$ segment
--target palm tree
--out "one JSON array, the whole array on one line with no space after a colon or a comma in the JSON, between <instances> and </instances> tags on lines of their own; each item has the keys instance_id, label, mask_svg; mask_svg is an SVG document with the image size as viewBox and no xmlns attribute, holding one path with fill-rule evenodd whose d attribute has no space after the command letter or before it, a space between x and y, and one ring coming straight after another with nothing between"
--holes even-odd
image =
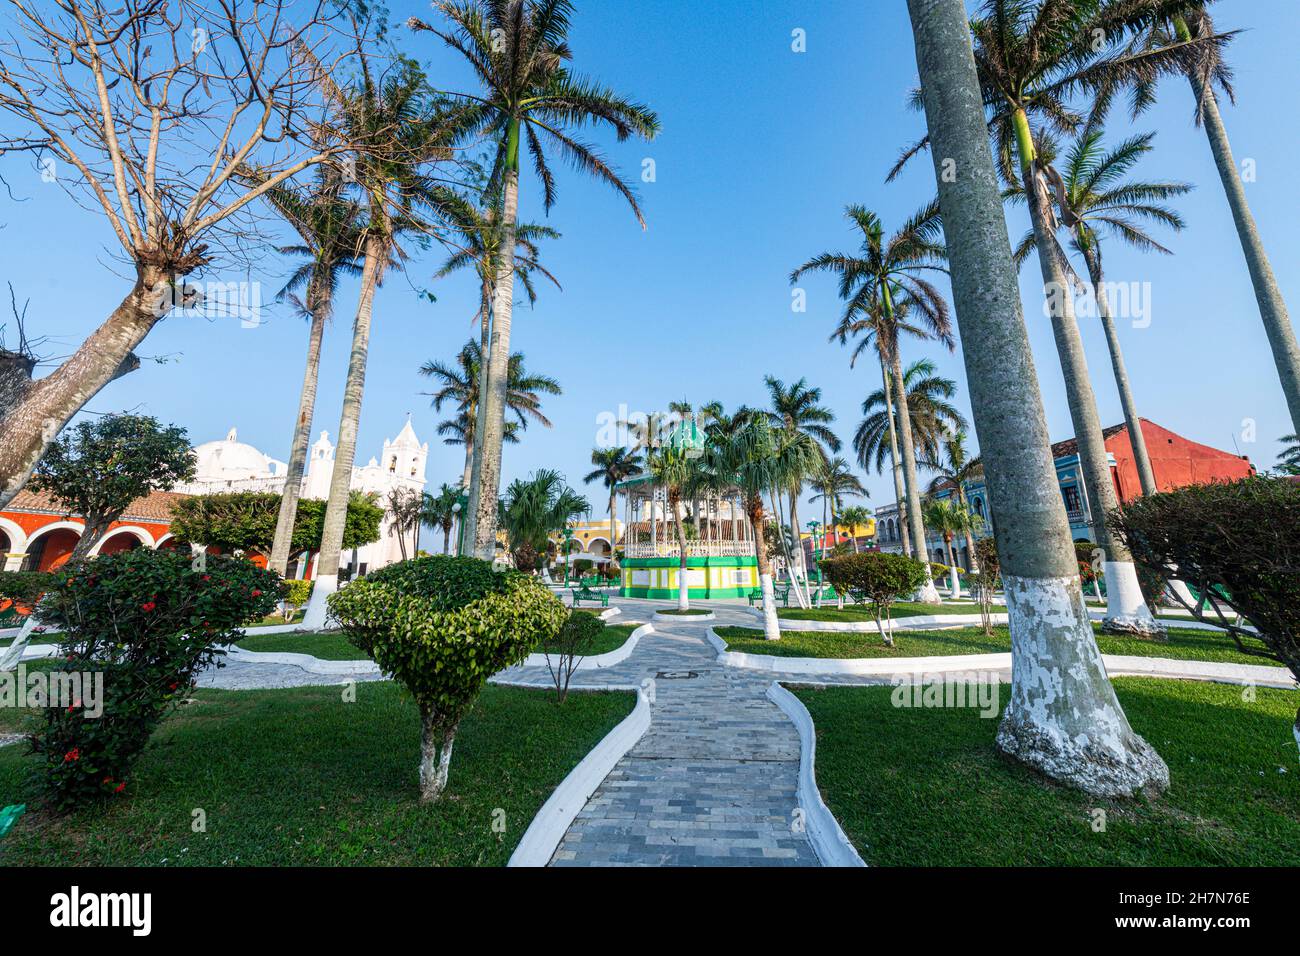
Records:
<instances>
[{"instance_id":1,"label":"palm tree","mask_svg":"<svg viewBox=\"0 0 1300 956\"><path fill-rule=\"evenodd\" d=\"M1152 748L1130 728L1105 672L1082 597L1069 527L1060 493L1001 205L1001 198L980 104L980 89L964 0L908 0L928 131L933 150L954 298L975 421L985 464L992 517L996 523L1003 578L1011 616L1012 686L997 737L998 748L1053 778L1098 795L1125 795L1168 787L1168 769Z\"/></svg>"},{"instance_id":2,"label":"palm tree","mask_svg":"<svg viewBox=\"0 0 1300 956\"><path fill-rule=\"evenodd\" d=\"M591 455L591 463L596 467L583 477L584 484L601 480L609 491L610 539L610 556L612 561L617 541L616 530L617 486L620 482L642 474L644 461L640 454L623 447L593 448Z\"/></svg>"},{"instance_id":3,"label":"palm tree","mask_svg":"<svg viewBox=\"0 0 1300 956\"><path fill-rule=\"evenodd\" d=\"M858 537L856 532L857 528L865 525L872 517L870 510L866 507L854 505L844 508L839 517L850 530L854 553L859 553Z\"/></svg>"},{"instance_id":4,"label":"palm tree","mask_svg":"<svg viewBox=\"0 0 1300 956\"><path fill-rule=\"evenodd\" d=\"M366 55L359 58L360 77L347 88L336 85L323 65L317 64L316 79L331 107L339 137L356 146L356 187L364 199L366 220L362 228L363 265L334 463L316 566L316 583L301 628L318 631L325 623L327 596L337 589L337 579L365 380L374 296L387 268L406 257L398 243L402 234L430 232L429 217L451 218L461 200L426 169L430 164L447 160L456 122L439 99L431 94L423 74L414 62L399 57L386 74L376 75Z\"/></svg>"},{"instance_id":5,"label":"palm tree","mask_svg":"<svg viewBox=\"0 0 1300 956\"><path fill-rule=\"evenodd\" d=\"M768 374L765 379L771 405L766 414L769 424L780 431L787 442L800 434L807 436L818 453L814 468L826 460L830 453L840 450L841 442L828 425L836 418L831 411L820 404L821 389L808 386L804 378L787 386L780 380ZM788 495L790 506L790 522L796 544L797 565L791 564L791 573L800 605L805 608L810 600L808 576L799 536L798 503L805 481L815 472L811 469L805 473L787 471L787 484L778 488ZM797 581L800 574L803 578L803 586Z\"/></svg>"},{"instance_id":6,"label":"palm tree","mask_svg":"<svg viewBox=\"0 0 1300 956\"><path fill-rule=\"evenodd\" d=\"M907 409L899 340L903 331L921 332L915 325L904 325L906 313L914 312L924 325L923 335L939 339L951 349L954 341L947 306L937 288L925 278L928 272L945 273L938 202L934 201L918 212L886 241L882 224L876 214L857 204L846 208L846 214L863 236L858 256L824 253L809 260L791 273L792 284L807 271L827 271L840 276L839 294L848 304L833 337L844 343L851 334L864 337L854 356L872 340L887 366L886 387L892 386L897 415L899 451L894 460L901 459L909 532L918 554L924 551L925 536L916 473L916 454L911 420ZM929 603L939 602L926 562L926 576L917 599Z\"/></svg>"},{"instance_id":7,"label":"palm tree","mask_svg":"<svg viewBox=\"0 0 1300 956\"><path fill-rule=\"evenodd\" d=\"M978 16L970 22L987 123L998 150L1002 174L1008 183L1019 183L1027 198L1037 252L1077 443L1081 473L1089 499L1094 540L1104 553L1109 605L1102 627L1110 631L1158 637L1163 631L1142 596L1133 562L1121 539L1109 527L1107 517L1118 505L1071 295L1068 264L1053 235L1056 221L1048 185L1060 190L1061 175L1038 153L1031 117L1050 131L1073 133L1085 120L1068 107L1066 97L1078 92L1100 92L1093 119L1104 114L1111 91L1179 69L1185 50L1166 48L1135 55L1123 41L1145 25L1151 14L1142 3L1050 0L985 0ZM890 177L923 145L924 141L905 152Z\"/></svg>"},{"instance_id":8,"label":"palm tree","mask_svg":"<svg viewBox=\"0 0 1300 956\"><path fill-rule=\"evenodd\" d=\"M969 543L973 532L979 528L981 522L977 516L962 504L948 499L932 498L925 503L924 513L927 526L940 534L944 543L946 560L950 570L950 597L955 600L961 595L957 556L953 548L953 541L957 535L964 535ZM969 552L973 557L973 549Z\"/></svg>"},{"instance_id":9,"label":"palm tree","mask_svg":"<svg viewBox=\"0 0 1300 956\"><path fill-rule=\"evenodd\" d=\"M818 493L812 496L810 500L820 500L823 504L823 528L830 528L833 534L837 526L837 512L842 508L845 497L869 497L869 493L857 477L852 474L848 461L842 457L837 456L832 459L823 461L821 466L812 476L810 484ZM829 509L829 524L827 513Z\"/></svg>"},{"instance_id":10,"label":"palm tree","mask_svg":"<svg viewBox=\"0 0 1300 956\"><path fill-rule=\"evenodd\" d=\"M1300 433L1300 348L1282 295L1248 203L1242 180L1219 108L1215 86L1234 103L1231 70L1221 55L1230 35L1217 34L1204 2L1189 1L1185 14L1157 18L1143 40L1146 51L1172 49L1184 53L1180 61L1196 100L1195 121L1204 127L1249 270L1256 299L1273 355L1294 428ZM1143 91L1147 100L1152 97L1149 84Z\"/></svg>"},{"instance_id":11,"label":"palm tree","mask_svg":"<svg viewBox=\"0 0 1300 956\"><path fill-rule=\"evenodd\" d=\"M507 539L511 555L518 570L532 572L538 569L538 561L551 549L551 536L563 531L567 524L590 511L590 504L586 498L568 486L561 474L553 469L540 469L525 480L517 479L509 485L504 499L499 505L499 514Z\"/></svg>"},{"instance_id":12,"label":"palm tree","mask_svg":"<svg viewBox=\"0 0 1300 956\"><path fill-rule=\"evenodd\" d=\"M913 437L919 459L922 463L934 460L947 436L967 427L966 419L951 401L958 389L955 380L939 375L935 364L930 359L920 359L908 365L903 375L906 406L913 425ZM854 434L852 443L859 465L867 470L883 471L885 456L888 450L888 410L893 407L888 392L883 388L872 391L862 403L863 418Z\"/></svg>"},{"instance_id":13,"label":"palm tree","mask_svg":"<svg viewBox=\"0 0 1300 956\"><path fill-rule=\"evenodd\" d=\"M1185 225L1176 212L1161 204L1165 200L1188 193L1192 187L1187 183L1122 181L1124 174L1150 150L1154 132L1131 137L1108 152L1104 150L1100 129L1087 130L1074 141L1064 161L1062 189L1057 196L1063 224L1068 224L1073 248L1083 257L1099 318L1106 340L1143 494L1156 494L1158 489L1106 293L1102 259L1101 236L1109 233L1137 248L1171 254L1169 250L1154 239L1142 226L1146 222L1162 224L1179 231ZM1014 254L1018 266L1037 246L1032 229L1022 240ZM1023 199L1023 188L1015 187L1012 194Z\"/></svg>"},{"instance_id":14,"label":"palm tree","mask_svg":"<svg viewBox=\"0 0 1300 956\"><path fill-rule=\"evenodd\" d=\"M407 23L414 29L431 31L466 59L483 87L483 93L469 97L471 121L464 128L465 138L486 139L496 147L490 190L502 194L501 234L491 319L492 324L478 478L472 479L471 502L475 553L490 560L494 554L502 438L506 408L506 373L510 344L520 161L525 148L530 153L543 189L544 209L551 210L557 189L542 143L568 158L577 168L607 183L626 198L642 227L645 223L629 185L589 146L571 137L571 132L588 124L612 128L620 142L634 135L651 140L659 130L658 118L648 108L570 73L564 64L573 57L566 39L573 10L572 0L442 0L436 8L452 23L451 33L438 30L412 17Z\"/></svg>"},{"instance_id":15,"label":"palm tree","mask_svg":"<svg viewBox=\"0 0 1300 956\"><path fill-rule=\"evenodd\" d=\"M790 487L794 476L803 476L809 473L823 454L808 434L802 432L786 433L773 428L766 416L754 415L738 430L720 435L705 446L702 468L718 481L731 483L739 489L743 507L752 532L762 595L765 639L778 640L780 635L773 592L771 565L767 550L767 520L764 513L763 494L770 489Z\"/></svg>"},{"instance_id":16,"label":"palm tree","mask_svg":"<svg viewBox=\"0 0 1300 956\"><path fill-rule=\"evenodd\" d=\"M460 248L453 252L434 276L444 278L462 269L473 268L479 284L479 302L473 321L478 322L480 329L479 356L490 354L491 313L503 230L501 197L498 193L490 196L481 210L469 202L452 224L460 243ZM535 270L560 288L559 281L539 263L538 239L559 239L561 234L549 227L528 223L517 223L515 227L515 276L523 287L530 306L534 306L537 297L532 275ZM465 489L470 489L473 479L473 464L481 455L481 438L486 408L479 403L467 432L471 439L466 445ZM513 438L503 433L503 442L509 443ZM511 431L508 419L504 430Z\"/></svg>"},{"instance_id":17,"label":"palm tree","mask_svg":"<svg viewBox=\"0 0 1300 956\"><path fill-rule=\"evenodd\" d=\"M301 237L302 243L280 247L283 254L306 257L307 261L294 271L276 299L291 298L310 323L306 364L269 565L277 574L286 575L315 407L324 327L329 318L340 277L359 275L360 226L361 206L344 194L345 184L341 171L333 166L320 165L310 188L285 183L264 192L263 197ZM305 287L304 300L298 300L294 293ZM258 174L250 169L250 178Z\"/></svg>"},{"instance_id":18,"label":"palm tree","mask_svg":"<svg viewBox=\"0 0 1300 956\"><path fill-rule=\"evenodd\" d=\"M419 374L433 379L439 388L431 394L434 411L441 411L443 403L454 402L458 411L456 418L441 422L438 429L447 444L464 444L463 488L469 489L483 365L481 344L470 338L458 353L453 366L434 360L426 361L419 369ZM563 392L557 380L552 377L526 372L524 353L516 352L510 356L506 401L513 420L507 422L503 441L509 443L518 442L518 430L525 429L531 420L548 428L553 423L540 411L542 395L558 396Z\"/></svg>"},{"instance_id":19,"label":"palm tree","mask_svg":"<svg viewBox=\"0 0 1300 956\"><path fill-rule=\"evenodd\" d=\"M1300 475L1300 434L1282 436L1283 449L1278 458L1278 468L1282 473L1292 475Z\"/></svg>"},{"instance_id":20,"label":"palm tree","mask_svg":"<svg viewBox=\"0 0 1300 956\"><path fill-rule=\"evenodd\" d=\"M450 537L455 525L457 512L454 507L459 497L460 490L443 482L436 495L425 492L423 496L421 518L423 525L443 532L444 538L443 554L451 554Z\"/></svg>"},{"instance_id":21,"label":"palm tree","mask_svg":"<svg viewBox=\"0 0 1300 956\"><path fill-rule=\"evenodd\" d=\"M983 478L984 468L981 457L970 458L965 447L965 432L958 430L949 433L942 443L943 455L923 461L923 467L937 473L927 490L932 496L947 487L954 488L957 501L961 508L970 513L970 506L966 493L965 484ZM961 529L965 536L971 573L977 571L978 567L972 532L979 529L977 525Z\"/></svg>"},{"instance_id":22,"label":"palm tree","mask_svg":"<svg viewBox=\"0 0 1300 956\"><path fill-rule=\"evenodd\" d=\"M664 489L667 508L671 516L679 550L678 597L678 609L685 610L689 608L688 563L688 550L682 512L682 501L698 487L698 456L686 441L670 441L660 447L652 449L647 455L645 471L652 475L654 484Z\"/></svg>"}]
</instances>

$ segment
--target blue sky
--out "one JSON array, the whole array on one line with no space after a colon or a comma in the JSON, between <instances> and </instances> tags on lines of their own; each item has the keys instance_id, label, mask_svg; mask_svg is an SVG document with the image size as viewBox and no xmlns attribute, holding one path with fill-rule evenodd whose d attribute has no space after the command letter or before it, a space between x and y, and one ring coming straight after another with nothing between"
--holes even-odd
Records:
<instances>
[{"instance_id":1,"label":"blue sky","mask_svg":"<svg viewBox=\"0 0 1300 956\"><path fill-rule=\"evenodd\" d=\"M849 370L847 350L825 340L840 310L830 278L807 279L807 312L792 313L788 273L813 253L854 247L842 207L857 201L878 212L890 230L933 195L932 168L923 159L890 186L882 180L900 148L921 132L924 119L904 106L917 77L904 3L836 0L659 0L580 0L572 37L576 68L654 107L664 130L653 144L597 139L616 165L639 180L643 159L654 159L656 181L638 184L649 226L643 233L617 194L562 168L557 204L546 221L565 235L543 252L564 291L543 287L536 309L516 308L513 343L531 368L559 378L566 393L545 403L554 429L530 428L521 444L506 448L505 479L556 466L577 485L585 472L601 412L663 409L670 400L762 404L764 374L820 385L847 450L863 397L880 383L870 364ZM1119 329L1141 414L1195 440L1249 455L1259 467L1274 463L1278 437L1291 430L1240 250L1204 135L1192 125L1192 97L1185 83L1165 81L1157 107L1133 124L1117 116L1110 137L1157 129L1156 150L1139 170L1148 177L1192 181L1198 188L1177 204L1189 228L1165 239L1175 256L1143 255L1111 243L1106 256L1111 281L1150 283L1150 325ZM167 358L108 386L90 405L91 412L138 410L187 427L195 443L222 437L229 428L274 457L286 457L300 387L306 326L286 308L274 306L260 327L179 317L164 321L138 351ZM1293 316L1300 307L1300 250L1291 164L1300 134L1294 42L1300 11L1294 0L1225 0L1216 6L1219 26L1246 30L1231 46L1239 102L1224 113L1237 158L1255 160L1247 193ZM129 287L107 229L17 159L0 164L17 202L0 202L4 276L30 304L30 332L52 337L45 354L64 355L103 319ZM451 359L470 334L476 294L469 276L431 283L440 256L429 254L390 278L378 296L358 457L363 464L412 412L416 434L431 443L430 482L456 480L464 453L439 443L418 365L428 358ZM1052 436L1064 439L1072 430L1034 261L1022 276L1022 292ZM326 343L314 431L336 432L356 286L344 285ZM399 31L401 46L427 63L433 80L448 89L473 88L465 69L430 38ZM1081 321L1103 425L1122 420L1099 328ZM906 357L930 356L960 385L959 405L968 410L961 355L909 342ZM524 176L522 216L543 221L537 180ZM892 481L865 475L875 506L892 500ZM261 260L267 289L278 289L281 261L270 252ZM427 4L393 2L394 18L427 13ZM1009 212L1009 231L1017 239L1027 226L1024 212ZM790 49L795 29L806 32L806 53ZM431 286L439 301L421 302L412 290ZM602 511L603 492L588 488L596 516Z\"/></svg>"}]
</instances>

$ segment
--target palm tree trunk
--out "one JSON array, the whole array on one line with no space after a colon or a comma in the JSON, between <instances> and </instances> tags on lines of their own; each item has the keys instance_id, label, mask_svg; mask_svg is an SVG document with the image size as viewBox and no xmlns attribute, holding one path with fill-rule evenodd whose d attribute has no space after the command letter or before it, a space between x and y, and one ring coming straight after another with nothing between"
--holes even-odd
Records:
<instances>
[{"instance_id":1,"label":"palm tree trunk","mask_svg":"<svg viewBox=\"0 0 1300 956\"><path fill-rule=\"evenodd\" d=\"M807 567L805 563L797 509L798 491L790 491L790 524L795 550L791 563L792 590L797 596L800 607L806 609L811 605L811 592ZM798 583L801 575L803 584ZM784 547L784 534L781 538Z\"/></svg>"},{"instance_id":2,"label":"palm tree trunk","mask_svg":"<svg viewBox=\"0 0 1300 956\"><path fill-rule=\"evenodd\" d=\"M891 383L892 378L885 357L881 355L881 367L888 427L889 443L899 522L901 530L902 552L911 557L912 551L910 533L907 526L901 463L898 448Z\"/></svg>"},{"instance_id":3,"label":"palm tree trunk","mask_svg":"<svg viewBox=\"0 0 1300 956\"><path fill-rule=\"evenodd\" d=\"M470 506L476 510L473 545L474 555L490 562L495 556L498 501L500 485L512 318L515 242L519 184L517 161L519 129L515 122L510 135L514 141L516 161L507 165L502 216L502 234L499 248L490 337L490 357L485 362L487 370L486 388L480 387L480 400L485 406L477 487Z\"/></svg>"},{"instance_id":4,"label":"palm tree trunk","mask_svg":"<svg viewBox=\"0 0 1300 956\"><path fill-rule=\"evenodd\" d=\"M70 419L108 383L128 369L133 351L155 325L170 312L172 298L171 285L182 280L153 267L138 266L134 287L108 317L56 371L24 388L21 401L11 409L0 409L0 508L6 507L23 487L46 449Z\"/></svg>"},{"instance_id":5,"label":"palm tree trunk","mask_svg":"<svg viewBox=\"0 0 1300 956\"><path fill-rule=\"evenodd\" d=\"M907 494L908 518L912 539L915 544L915 554L925 565L925 578L915 598L922 603L939 604L941 600L933 584L921 512L920 500L909 408L905 390L899 349L895 346L891 356L895 402L897 407L905 489ZM891 296L886 282L883 287L886 313L892 324L894 315Z\"/></svg>"},{"instance_id":6,"label":"palm tree trunk","mask_svg":"<svg viewBox=\"0 0 1300 956\"><path fill-rule=\"evenodd\" d=\"M616 525L617 491L612 488L609 501L610 523L610 542L609 546L610 550L609 554L611 562L616 560L615 552L616 546Z\"/></svg>"},{"instance_id":7,"label":"palm tree trunk","mask_svg":"<svg viewBox=\"0 0 1300 956\"><path fill-rule=\"evenodd\" d=\"M960 582L951 535L945 533L944 537L945 551L949 566L949 572L950 598L955 600L960 598Z\"/></svg>"},{"instance_id":8,"label":"palm tree trunk","mask_svg":"<svg viewBox=\"0 0 1300 956\"><path fill-rule=\"evenodd\" d=\"M781 637L775 603L771 565L768 558L764 535L764 518L761 497L754 495L745 502L745 511L751 527L761 591L765 640L777 640Z\"/></svg>"},{"instance_id":9,"label":"palm tree trunk","mask_svg":"<svg viewBox=\"0 0 1300 956\"><path fill-rule=\"evenodd\" d=\"M1274 358L1295 431L1300 434L1300 348L1279 287L1250 209L1213 90L1205 87L1195 75L1189 75L1189 80L1202 110L1204 127L1230 208L1250 274L1257 303ZM1192 38L1184 20L1176 16L1172 19L1179 39L1184 42Z\"/></svg>"},{"instance_id":10,"label":"palm tree trunk","mask_svg":"<svg viewBox=\"0 0 1300 956\"><path fill-rule=\"evenodd\" d=\"M327 597L338 589L338 575L365 380L374 297L382 268L387 256L384 238L376 233L366 239L365 256L340 420L336 450L316 566L315 584L301 626L301 630L320 630L326 623Z\"/></svg>"},{"instance_id":11,"label":"palm tree trunk","mask_svg":"<svg viewBox=\"0 0 1300 956\"><path fill-rule=\"evenodd\" d=\"M1131 730L1105 673L1084 604L1063 500L1060 492L1010 250L999 185L994 171L964 0L908 0L952 277L953 294L975 425L985 464L987 489L1001 555L1013 650L1012 688L996 741L1003 751L1056 779L1101 796L1167 788L1169 770L1151 747ZM937 175L951 163L958 177Z\"/></svg>"},{"instance_id":12,"label":"palm tree trunk","mask_svg":"<svg viewBox=\"0 0 1300 956\"><path fill-rule=\"evenodd\" d=\"M672 509L675 529L679 550L678 605L679 610L689 610L688 561L688 556L682 516L681 501L674 498L671 505Z\"/></svg>"},{"instance_id":13,"label":"palm tree trunk","mask_svg":"<svg viewBox=\"0 0 1300 956\"><path fill-rule=\"evenodd\" d=\"M967 517L967 525L963 531L968 550L968 566L966 570L972 576L978 572L978 565L970 523L975 520L967 499L962 481L955 481L958 500Z\"/></svg>"},{"instance_id":14,"label":"palm tree trunk","mask_svg":"<svg viewBox=\"0 0 1300 956\"><path fill-rule=\"evenodd\" d=\"M1089 277L1099 312L1099 317L1107 343L1113 371L1123 411L1143 495L1157 494L1158 489L1132 391L1115 325L1109 309L1109 301L1106 296L1102 269L1096 251L1085 254Z\"/></svg>"},{"instance_id":15,"label":"palm tree trunk","mask_svg":"<svg viewBox=\"0 0 1300 956\"><path fill-rule=\"evenodd\" d=\"M467 459L463 476L464 486L468 503L461 520L466 526L460 539L469 543L470 551L473 555L478 512L475 503L479 501L480 493L483 440L486 430L487 405L485 397L490 379L489 370L491 345L492 311L495 296L492 286L485 285L482 292L483 297L480 307L480 343L478 380L475 386L476 398L474 405L471 433L467 438Z\"/></svg>"},{"instance_id":16,"label":"palm tree trunk","mask_svg":"<svg viewBox=\"0 0 1300 956\"><path fill-rule=\"evenodd\" d=\"M1140 591L1135 567L1122 541L1110 531L1108 517L1119 505L1109 465L1082 342L1075 317L1072 290L1061 251L1049 223L1050 201L1040 182L1034 162L1035 156L1027 116L1020 110L1014 116L1023 183L1033 227L1040 266L1078 450L1079 466L1089 501L1089 517L1095 541L1103 553L1104 571L1108 583L1107 610L1102 627L1108 631L1156 638L1165 632L1152 615Z\"/></svg>"},{"instance_id":17,"label":"palm tree trunk","mask_svg":"<svg viewBox=\"0 0 1300 956\"><path fill-rule=\"evenodd\" d=\"M292 439L290 453L273 542L269 568L282 576L286 575L312 426L318 383L323 331L330 309L330 289L322 267L318 262L309 281L306 299L311 316L306 364L300 396L299 408Z\"/></svg>"}]
</instances>

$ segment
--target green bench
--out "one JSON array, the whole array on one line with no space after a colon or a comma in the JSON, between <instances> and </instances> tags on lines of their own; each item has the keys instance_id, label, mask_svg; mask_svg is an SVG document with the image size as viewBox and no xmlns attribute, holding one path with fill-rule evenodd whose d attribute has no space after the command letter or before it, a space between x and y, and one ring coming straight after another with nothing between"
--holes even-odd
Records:
<instances>
[{"instance_id":1,"label":"green bench","mask_svg":"<svg viewBox=\"0 0 1300 956\"><path fill-rule=\"evenodd\" d=\"M579 607L584 600L599 604L604 607L608 607L608 592L603 590L594 590L584 581L577 586L571 589L572 597L572 606Z\"/></svg>"},{"instance_id":2,"label":"green bench","mask_svg":"<svg viewBox=\"0 0 1300 956\"><path fill-rule=\"evenodd\" d=\"M774 583L773 586L774 597L781 602L783 606L788 607L789 598L791 587L790 583ZM761 604L762 600L762 593L761 588L756 588L749 591L747 595L749 605Z\"/></svg>"}]
</instances>

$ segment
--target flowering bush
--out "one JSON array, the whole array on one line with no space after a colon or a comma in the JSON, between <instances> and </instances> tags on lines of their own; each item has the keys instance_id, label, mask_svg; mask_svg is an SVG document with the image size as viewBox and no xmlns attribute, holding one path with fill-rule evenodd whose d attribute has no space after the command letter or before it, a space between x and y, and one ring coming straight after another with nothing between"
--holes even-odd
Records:
<instances>
[{"instance_id":1,"label":"flowering bush","mask_svg":"<svg viewBox=\"0 0 1300 956\"><path fill-rule=\"evenodd\" d=\"M241 627L270 613L282 595L280 577L245 560L209 556L203 569L192 568L189 554L138 549L67 564L55 576L37 613L42 623L63 630L54 678L76 674L102 674L103 697L96 717L79 701L45 708L46 727L31 740L34 752L44 757L46 791L54 808L66 810L100 796L124 791L130 768L160 721L190 688L195 673L225 655L223 647L242 637Z\"/></svg>"},{"instance_id":2,"label":"flowering bush","mask_svg":"<svg viewBox=\"0 0 1300 956\"><path fill-rule=\"evenodd\" d=\"M420 778L422 803L436 801L446 784L453 744L460 721L471 708L487 678L503 668L522 661L534 646L555 639L568 616L565 606L536 578L518 571L497 571L490 563L472 558L435 555L401 562L376 571L329 597L328 606L354 645L366 652L386 675L406 686L420 711L422 727Z\"/></svg>"}]
</instances>

